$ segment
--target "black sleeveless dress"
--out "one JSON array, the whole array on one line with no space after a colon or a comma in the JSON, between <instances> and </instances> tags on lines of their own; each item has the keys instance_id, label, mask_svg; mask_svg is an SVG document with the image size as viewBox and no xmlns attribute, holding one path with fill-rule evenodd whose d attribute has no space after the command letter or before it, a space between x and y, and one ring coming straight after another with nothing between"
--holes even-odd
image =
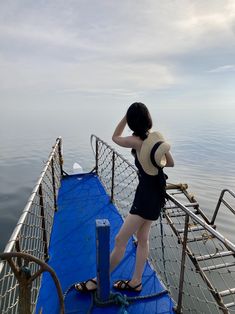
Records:
<instances>
[{"instance_id":1,"label":"black sleeveless dress","mask_svg":"<svg viewBox=\"0 0 235 314\"><path fill-rule=\"evenodd\" d=\"M150 220L157 220L160 214L161 209L164 207L166 198L166 189L165 191L166 184L166 180L167 176L164 173L162 168L158 168L158 174L153 176L146 173L143 169L141 165L138 160L137 155L135 150L132 150L132 154L134 155L135 159L135 164L138 169L138 173L139 183L137 187L133 203L130 212L132 214L138 215L145 219Z\"/></svg>"}]
</instances>

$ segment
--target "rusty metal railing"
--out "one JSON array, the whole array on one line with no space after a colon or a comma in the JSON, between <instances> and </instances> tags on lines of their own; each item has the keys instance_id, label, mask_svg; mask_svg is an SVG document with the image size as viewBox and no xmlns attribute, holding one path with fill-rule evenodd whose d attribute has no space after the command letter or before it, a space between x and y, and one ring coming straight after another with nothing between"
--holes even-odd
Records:
<instances>
[{"instance_id":1,"label":"rusty metal railing","mask_svg":"<svg viewBox=\"0 0 235 314\"><path fill-rule=\"evenodd\" d=\"M20 218L6 247L1 257L4 261L0 262L0 313L25 314L33 311L35 307L41 280L40 263L35 263L35 261L46 261L48 258L48 250L54 215L57 210L57 196L61 177L63 173L62 144L62 139L58 138L56 142L41 174L32 192ZM30 282L30 292L23 289L21 284L27 282L28 279ZM32 257L25 265L24 254ZM24 301L26 295L28 300L28 307ZM24 270L27 270L24 278ZM37 274L35 277L29 274ZM25 292L19 294L20 290ZM8 258L10 255L12 258Z\"/></svg>"},{"instance_id":2,"label":"rusty metal railing","mask_svg":"<svg viewBox=\"0 0 235 314\"><path fill-rule=\"evenodd\" d=\"M226 200L225 199L225 194L229 194L234 200L235 198L235 193L232 191L228 189L223 189L221 192L219 199L216 206L215 211L212 218L211 223L212 224L214 224L220 208L221 204L223 204L225 205L227 209L229 209L231 213L235 215L235 211L232 205Z\"/></svg>"}]
</instances>

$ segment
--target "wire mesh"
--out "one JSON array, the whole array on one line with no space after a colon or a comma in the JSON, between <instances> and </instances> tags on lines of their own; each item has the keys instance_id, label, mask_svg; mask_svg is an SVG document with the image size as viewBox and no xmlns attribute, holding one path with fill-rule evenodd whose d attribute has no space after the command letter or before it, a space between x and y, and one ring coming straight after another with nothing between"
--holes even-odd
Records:
<instances>
[{"instance_id":1,"label":"wire mesh","mask_svg":"<svg viewBox=\"0 0 235 314\"><path fill-rule=\"evenodd\" d=\"M56 205L56 201L62 173L61 138L58 138L55 144L37 183L30 196L28 202L6 247L4 252L13 252L18 251L31 254L41 260L45 260L47 257L47 249L49 244L53 221L54 213L57 208ZM18 313L19 299L19 284L10 266L5 260L0 263L0 313ZM32 283L31 296L31 305L32 313L35 306L40 286L41 277L37 277ZM19 269L23 266L27 266L32 274L36 273L41 268L37 264L13 258L12 259Z\"/></svg>"},{"instance_id":2,"label":"wire mesh","mask_svg":"<svg viewBox=\"0 0 235 314\"><path fill-rule=\"evenodd\" d=\"M215 230L217 226L212 226L208 224L208 220L204 212L194 198L191 198L184 185L180 184L171 187L168 191L169 199L165 207L162 211L161 218L152 224L150 236L150 250L149 259L161 280L168 289L172 297L176 303L176 308L177 312L189 313L235 313L235 245ZM91 142L96 155L96 171L107 192L111 197L115 203L123 217L127 215L130 209L138 182L138 178L137 169L108 145L96 136L92 135ZM185 225L185 219L188 215L189 222ZM185 255L185 263L182 265L183 259L183 255ZM185 238L185 226L188 231ZM185 250L183 250L183 244L185 240ZM182 297L182 305L178 302ZM182 285L182 291L179 290Z\"/></svg>"}]
</instances>

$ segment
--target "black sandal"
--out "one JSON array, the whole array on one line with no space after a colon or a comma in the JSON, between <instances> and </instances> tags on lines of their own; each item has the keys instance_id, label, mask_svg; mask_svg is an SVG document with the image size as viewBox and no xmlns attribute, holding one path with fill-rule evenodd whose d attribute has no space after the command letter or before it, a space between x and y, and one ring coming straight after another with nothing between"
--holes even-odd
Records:
<instances>
[{"instance_id":1,"label":"black sandal","mask_svg":"<svg viewBox=\"0 0 235 314\"><path fill-rule=\"evenodd\" d=\"M97 288L97 281L93 279L90 279L86 280L86 281L75 284L75 286L74 286L76 290L83 293L92 292L96 290ZM95 288L89 289L87 287L87 283L90 282L91 282L95 284L96 286Z\"/></svg>"},{"instance_id":2,"label":"black sandal","mask_svg":"<svg viewBox=\"0 0 235 314\"><path fill-rule=\"evenodd\" d=\"M113 287L118 290L123 290L135 292L141 292L142 288L142 283L139 284L133 287L129 285L131 284L128 283L132 280L119 280L114 283ZM137 289L140 287L141 287L141 289Z\"/></svg>"}]
</instances>

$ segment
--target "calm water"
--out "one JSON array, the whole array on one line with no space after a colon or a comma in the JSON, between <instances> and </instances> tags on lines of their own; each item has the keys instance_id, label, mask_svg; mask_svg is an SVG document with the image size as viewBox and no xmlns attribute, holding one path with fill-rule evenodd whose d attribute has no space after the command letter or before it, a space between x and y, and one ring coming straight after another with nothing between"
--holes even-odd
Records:
<instances>
[{"instance_id":1,"label":"calm water","mask_svg":"<svg viewBox=\"0 0 235 314\"><path fill-rule=\"evenodd\" d=\"M112 145L111 137L114 127L127 108L127 105L104 105L90 102L79 105L72 104L65 106L60 104L51 106L29 106L25 105L17 106L9 105L5 106L1 105L0 126L0 249L3 250L6 243L12 232L33 187L36 182L56 138L61 135L63 139L65 170L71 173L73 162L79 162L87 172L94 167L94 158L89 141L90 135L94 133ZM207 213L211 217L221 190L226 187L235 191L235 169L234 165L235 155L235 117L234 104L225 106L221 104L215 106L202 105L198 106L186 106L176 107L172 105L153 105L149 107L153 117L155 128L161 131L172 145L172 153L175 159L175 168L166 170L169 177L169 181L175 183L188 183L189 187ZM233 228L235 219L223 209L218 219L218 230L235 243L234 232ZM132 160L128 150L118 148L128 159Z\"/></svg>"}]
</instances>

